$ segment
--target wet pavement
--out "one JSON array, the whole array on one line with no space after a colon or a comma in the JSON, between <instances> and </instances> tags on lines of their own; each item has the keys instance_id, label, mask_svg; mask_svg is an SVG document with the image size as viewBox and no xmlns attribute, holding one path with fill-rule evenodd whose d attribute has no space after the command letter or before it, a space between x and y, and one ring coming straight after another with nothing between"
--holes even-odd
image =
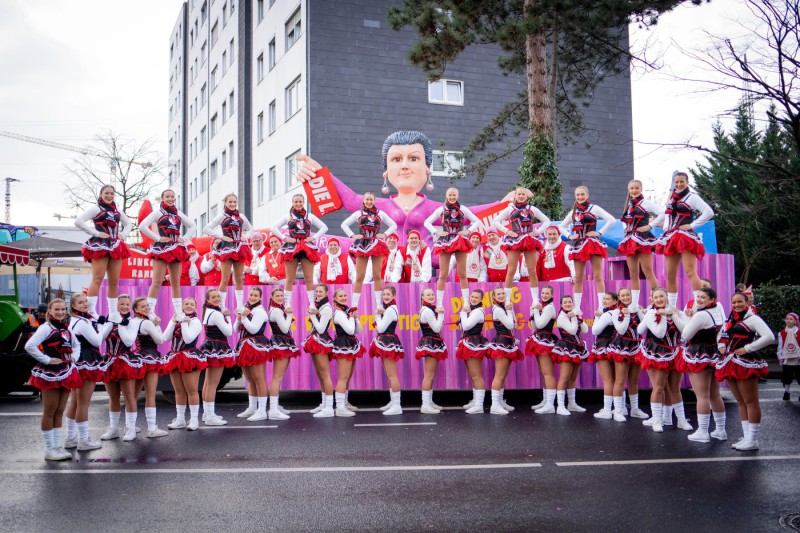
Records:
<instances>
[{"instance_id":1,"label":"wet pavement","mask_svg":"<svg viewBox=\"0 0 800 533\"><path fill-rule=\"evenodd\" d=\"M518 408L511 415L467 415L453 408L433 417L408 408L401 416L384 417L375 409L388 400L388 394L351 393L351 403L368 408L352 418L313 419L308 412L294 412L288 421L247 422L234 416L245 408L246 396L235 392L222 393L216 409L230 425L193 432L174 430L167 437L151 440L140 434L136 442L106 441L99 451L74 453L72 462L45 463L38 433L40 402L19 396L0 399L0 531L88 530L93 531L260 531L517 530L560 531L790 531L779 524L781 516L800 512L800 450L798 446L800 408L795 391L790 402L781 401L782 387L772 379L761 391L764 416L759 452L737 452L730 445L742 435L735 404L727 404L729 441L704 444L687 441L685 432L672 427L657 435L633 418L624 423L592 418L599 406L599 393L579 391L579 401L589 410L569 417L534 414L528 407L540 398L539 391L507 391L507 399ZM97 439L107 425L105 395L97 393L91 406L91 435ZM286 409L309 409L320 396L293 393L281 400ZM434 393L435 402L452 407L466 403L466 393ZM174 407L160 401L158 419L162 429L174 416ZM419 406L419 391L403 394L404 406ZM140 409L139 425L144 428L144 416ZM695 421L693 405L686 412Z\"/></svg>"}]
</instances>

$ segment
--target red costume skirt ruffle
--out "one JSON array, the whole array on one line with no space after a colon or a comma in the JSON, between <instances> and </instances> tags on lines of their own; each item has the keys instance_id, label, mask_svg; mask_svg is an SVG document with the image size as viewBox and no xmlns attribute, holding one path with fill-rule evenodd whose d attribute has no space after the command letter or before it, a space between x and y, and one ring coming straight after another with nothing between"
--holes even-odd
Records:
<instances>
[{"instance_id":1,"label":"red costume skirt ruffle","mask_svg":"<svg viewBox=\"0 0 800 533\"><path fill-rule=\"evenodd\" d=\"M449 254L459 252L467 253L471 251L472 247L467 238L461 235L457 235L453 236L447 236L439 237L434 244L433 249L434 256L443 253L447 253Z\"/></svg>"},{"instance_id":2,"label":"red costume skirt ruffle","mask_svg":"<svg viewBox=\"0 0 800 533\"><path fill-rule=\"evenodd\" d=\"M319 262L320 258L318 249L315 245L307 243L305 240L301 240L294 243L284 243L281 247L279 252L284 261L292 261L296 258L301 260L305 254L305 258L312 262Z\"/></svg>"},{"instance_id":3,"label":"red costume skirt ruffle","mask_svg":"<svg viewBox=\"0 0 800 533\"><path fill-rule=\"evenodd\" d=\"M525 234L523 235L518 235L516 238L504 237L501 245L501 249L506 252L510 251L533 252L541 252L543 249L543 243L530 234Z\"/></svg>"},{"instance_id":4,"label":"red costume skirt ruffle","mask_svg":"<svg viewBox=\"0 0 800 533\"><path fill-rule=\"evenodd\" d=\"M746 380L755 377L765 377L769 374L767 361L760 357L751 357L755 354L747 354L744 356L737 356L735 355L728 357L719 364L715 372L716 379L721 382L726 379L741 380Z\"/></svg>"},{"instance_id":5,"label":"red costume skirt ruffle","mask_svg":"<svg viewBox=\"0 0 800 533\"><path fill-rule=\"evenodd\" d=\"M241 345L237 359L237 365L241 368L266 364L269 360L273 359L273 354L270 346L256 345L245 340Z\"/></svg>"},{"instance_id":6,"label":"red costume skirt ruffle","mask_svg":"<svg viewBox=\"0 0 800 533\"><path fill-rule=\"evenodd\" d=\"M115 239L113 244L111 239L103 239L92 237L82 246L81 253L86 262L92 262L92 260L100 259L108 257L115 260L120 260L125 259L131 256L130 250L127 244L123 241L119 239Z\"/></svg>"},{"instance_id":7,"label":"red costume skirt ruffle","mask_svg":"<svg viewBox=\"0 0 800 533\"><path fill-rule=\"evenodd\" d=\"M169 367L170 372L189 373L204 370L207 368L207 362L198 351L182 351L174 354Z\"/></svg>"},{"instance_id":8,"label":"red costume skirt ruffle","mask_svg":"<svg viewBox=\"0 0 800 533\"><path fill-rule=\"evenodd\" d=\"M589 237L581 241L577 242L572 248L569 254L569 259L575 261L588 262L592 256L598 256L603 258L607 258L607 246L595 237Z\"/></svg>"},{"instance_id":9,"label":"red costume skirt ruffle","mask_svg":"<svg viewBox=\"0 0 800 533\"><path fill-rule=\"evenodd\" d=\"M111 381L139 380L144 378L147 372L146 366L137 358L131 354L120 354L115 360L111 368Z\"/></svg>"},{"instance_id":10,"label":"red costume skirt ruffle","mask_svg":"<svg viewBox=\"0 0 800 533\"><path fill-rule=\"evenodd\" d=\"M664 234L654 249L656 253L668 256L689 252L696 256L698 260L705 256L705 250L704 246L698 237L694 232L687 232L680 229L669 234Z\"/></svg>"},{"instance_id":11,"label":"red costume skirt ruffle","mask_svg":"<svg viewBox=\"0 0 800 533\"><path fill-rule=\"evenodd\" d=\"M537 331L526 339L525 350L525 354L529 356L549 356L554 348L558 338L553 334L549 332L545 332Z\"/></svg>"},{"instance_id":12,"label":"red costume skirt ruffle","mask_svg":"<svg viewBox=\"0 0 800 533\"><path fill-rule=\"evenodd\" d=\"M152 246L151 247L148 252L148 258L155 260L159 260L169 264L178 262L179 263L187 262L190 256L188 250L184 244L180 243L177 243L173 246L169 246L162 250Z\"/></svg>"},{"instance_id":13,"label":"red costume skirt ruffle","mask_svg":"<svg viewBox=\"0 0 800 533\"><path fill-rule=\"evenodd\" d=\"M329 336L326 335L327 339L324 337L320 338L318 334L313 333L306 338L303 344L303 350L309 354L330 354L333 348L333 343Z\"/></svg>"},{"instance_id":14,"label":"red costume skirt ruffle","mask_svg":"<svg viewBox=\"0 0 800 533\"><path fill-rule=\"evenodd\" d=\"M213 253L214 257L222 263L229 261L241 263L245 264L249 266L253 257L251 248L244 243L239 242L237 246L225 248L224 246L221 250L214 250Z\"/></svg>"},{"instance_id":15,"label":"red costume skirt ruffle","mask_svg":"<svg viewBox=\"0 0 800 533\"><path fill-rule=\"evenodd\" d=\"M396 335L387 335L378 335L372 342L369 349L369 355L372 357L384 358L401 361L405 356L404 349L399 339Z\"/></svg>"},{"instance_id":16,"label":"red costume skirt ruffle","mask_svg":"<svg viewBox=\"0 0 800 533\"><path fill-rule=\"evenodd\" d=\"M62 388L68 390L72 390L81 388L83 384L79 371L73 366L61 379L45 379L45 376L51 374L45 370L40 375L35 371L39 368L44 368L37 365L29 381L31 385L40 390L50 390Z\"/></svg>"},{"instance_id":17,"label":"red costume skirt ruffle","mask_svg":"<svg viewBox=\"0 0 800 533\"><path fill-rule=\"evenodd\" d=\"M652 254L657 243L657 239L649 232L642 233L638 232L633 232L625 235L617 248L618 253L625 256L634 255L638 253L647 254Z\"/></svg>"},{"instance_id":18,"label":"red costume skirt ruffle","mask_svg":"<svg viewBox=\"0 0 800 533\"><path fill-rule=\"evenodd\" d=\"M488 340L482 336L464 336L459 341L456 352L456 357L458 360L481 359L486 356L490 345Z\"/></svg>"},{"instance_id":19,"label":"red costume skirt ruffle","mask_svg":"<svg viewBox=\"0 0 800 533\"><path fill-rule=\"evenodd\" d=\"M378 239L358 239L353 242L348 252L355 257L364 257L387 256L391 253L386 243Z\"/></svg>"}]
</instances>

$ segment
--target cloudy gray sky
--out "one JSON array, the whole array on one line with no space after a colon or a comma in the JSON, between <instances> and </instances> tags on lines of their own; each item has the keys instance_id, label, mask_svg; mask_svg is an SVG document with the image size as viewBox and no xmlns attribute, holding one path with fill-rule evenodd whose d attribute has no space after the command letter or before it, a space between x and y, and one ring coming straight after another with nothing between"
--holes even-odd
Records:
<instances>
[{"instance_id":1,"label":"cloudy gray sky","mask_svg":"<svg viewBox=\"0 0 800 533\"><path fill-rule=\"evenodd\" d=\"M125 1L93 0L1 0L0 11L0 129L79 146L91 145L95 135L110 130L138 141L153 140L157 149L166 154L169 35L178 16L181 0L147 0ZM711 125L736 104L737 94L698 94L696 85L672 80L671 76L696 72L697 66L686 60L674 46L673 40L688 48L701 48L709 45L703 30L721 34L744 35L738 21L746 21L748 14L739 1L725 0L694 8L684 7L662 17L657 27L646 34L633 31L633 42L647 37L665 65L660 72L633 75L634 139L651 143L672 143L690 140L698 144L710 144ZM74 158L72 153L0 137L0 179L9 176L22 180L12 188L12 223L43 226L72 224L53 218L53 213L70 214L63 201L65 167ZM654 181L656 187L665 187L673 170L692 166L701 155L690 151L635 144L635 175L641 179Z\"/></svg>"}]
</instances>

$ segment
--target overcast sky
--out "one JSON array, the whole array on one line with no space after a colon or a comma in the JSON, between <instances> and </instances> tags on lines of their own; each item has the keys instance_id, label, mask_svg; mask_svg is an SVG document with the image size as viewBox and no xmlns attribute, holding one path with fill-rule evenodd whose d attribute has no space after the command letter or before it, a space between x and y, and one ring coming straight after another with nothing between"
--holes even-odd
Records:
<instances>
[{"instance_id":1,"label":"overcast sky","mask_svg":"<svg viewBox=\"0 0 800 533\"><path fill-rule=\"evenodd\" d=\"M146 0L124 1L94 0L1 0L0 7L0 129L78 146L91 145L94 135L110 130L141 142L150 138L166 157L168 101L168 42L183 0ZM676 41L686 48L706 48L709 42L703 31L741 36L743 31L737 20L747 20L749 13L738 0L717 1L698 8L684 7L662 17L657 27L645 35L662 57L664 68L656 73L633 73L633 119L635 140L653 143L671 143L689 140L710 146L712 124L736 104L737 94L698 94L696 85L672 80L670 74L696 73L696 66L684 58L671 42ZM22 180L12 186L12 223L42 226L72 224L70 220L59 222L52 214L74 215L63 205L65 166L74 158L72 153L0 137L0 179L10 176ZM635 176L643 180L653 180L657 187L665 187L673 170L690 168L701 155L687 150L673 150L636 143L635 148ZM633 31L633 43L642 38L642 32Z\"/></svg>"}]
</instances>

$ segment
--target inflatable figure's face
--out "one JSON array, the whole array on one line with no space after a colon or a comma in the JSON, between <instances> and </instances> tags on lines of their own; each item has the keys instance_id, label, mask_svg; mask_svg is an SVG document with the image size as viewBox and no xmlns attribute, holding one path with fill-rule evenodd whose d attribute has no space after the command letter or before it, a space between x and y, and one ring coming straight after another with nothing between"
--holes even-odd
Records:
<instances>
[{"instance_id":1,"label":"inflatable figure's face","mask_svg":"<svg viewBox=\"0 0 800 533\"><path fill-rule=\"evenodd\" d=\"M407 145L394 145L390 147L387 156L387 169L383 174L400 194L416 194L423 189L431 172L426 163L425 152L421 143Z\"/></svg>"}]
</instances>

